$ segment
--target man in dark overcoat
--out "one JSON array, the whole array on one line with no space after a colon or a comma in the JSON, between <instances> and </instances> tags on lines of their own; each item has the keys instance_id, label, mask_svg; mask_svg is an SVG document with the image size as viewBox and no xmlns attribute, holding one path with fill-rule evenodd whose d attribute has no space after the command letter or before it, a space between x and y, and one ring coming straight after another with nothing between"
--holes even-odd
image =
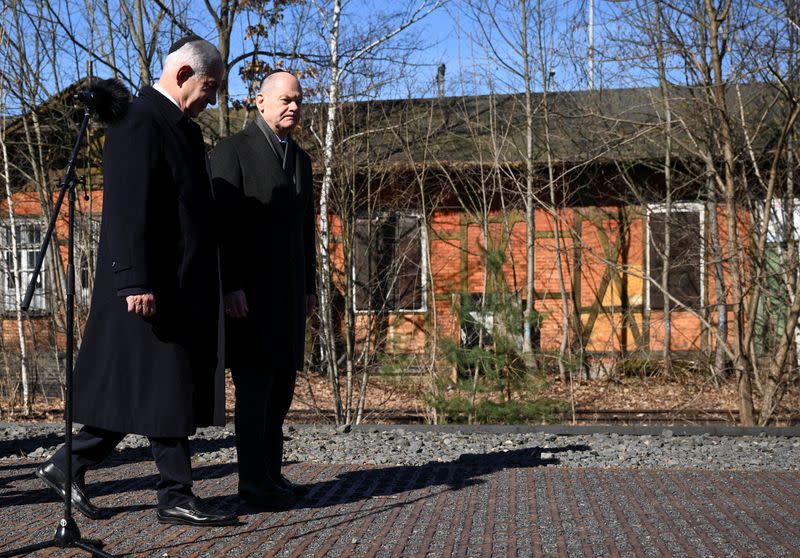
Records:
<instances>
[{"instance_id":1,"label":"man in dark overcoat","mask_svg":"<svg viewBox=\"0 0 800 558\"><path fill-rule=\"evenodd\" d=\"M257 116L243 131L219 142L211 156L214 190L221 217L221 263L226 316L226 353L236 390L235 427L239 474L239 496L248 503L275 508L290 506L306 492L306 487L294 484L281 473L283 446L282 425L291 404L297 373L303 366L306 317L313 312L316 301L315 219L311 162L309 156L290 136L299 121L303 94L298 78L287 72L278 72L266 77L256 98Z\"/></svg>"},{"instance_id":2,"label":"man in dark overcoat","mask_svg":"<svg viewBox=\"0 0 800 558\"><path fill-rule=\"evenodd\" d=\"M215 215L204 141L199 126L191 120L216 100L216 92L224 70L219 53L210 43L192 35L175 43L165 61L162 75L156 86L143 88L123 118L107 130L104 152L104 198L95 286L83 341L74 372L74 419L85 426L74 438L71 456L62 447L36 475L64 498L66 459L72 459L74 507L91 518L103 517L103 511L92 504L85 493L84 473L107 457L127 432L148 436L159 473L157 518L160 522L203 526L236 524L237 517L204 511L193 494L188 438L199 425L224 424L224 372L220 353L223 326Z\"/></svg>"}]
</instances>

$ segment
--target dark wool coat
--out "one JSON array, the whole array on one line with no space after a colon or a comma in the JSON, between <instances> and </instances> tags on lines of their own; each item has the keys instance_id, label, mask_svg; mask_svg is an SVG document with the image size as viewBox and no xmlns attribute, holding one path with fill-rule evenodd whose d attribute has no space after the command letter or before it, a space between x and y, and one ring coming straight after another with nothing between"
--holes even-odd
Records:
<instances>
[{"instance_id":1,"label":"dark wool coat","mask_svg":"<svg viewBox=\"0 0 800 558\"><path fill-rule=\"evenodd\" d=\"M222 336L220 282L214 208L204 143L199 126L188 119L177 106L155 89L144 87L124 118L108 129L104 149L104 199L95 285L86 329L74 373L74 417L77 422L114 431L160 437L178 437L192 434L199 425L224 424L224 375L217 349ZM150 319L127 313L126 294L154 292L157 313Z\"/></svg>"},{"instance_id":2,"label":"dark wool coat","mask_svg":"<svg viewBox=\"0 0 800 558\"><path fill-rule=\"evenodd\" d=\"M226 329L228 336L226 354L229 364L235 366L245 359L268 366L298 370L303 368L306 315L306 295L316 293L315 220L311 161L307 153L293 142L286 154L293 159L286 166L295 172L286 172L263 131L253 122L241 132L220 141L210 156L215 194L220 211L221 221L220 249L223 289L226 293L241 289L245 292L249 310L247 319L228 319Z\"/></svg>"}]
</instances>

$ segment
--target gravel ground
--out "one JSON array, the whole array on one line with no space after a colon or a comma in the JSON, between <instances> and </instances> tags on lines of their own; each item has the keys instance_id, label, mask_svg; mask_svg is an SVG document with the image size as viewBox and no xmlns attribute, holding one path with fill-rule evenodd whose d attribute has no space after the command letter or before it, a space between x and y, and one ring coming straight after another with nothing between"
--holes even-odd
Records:
<instances>
[{"instance_id":1,"label":"gravel ground","mask_svg":"<svg viewBox=\"0 0 800 558\"><path fill-rule=\"evenodd\" d=\"M290 461L335 464L368 464L421 465L429 463L481 464L486 459L511 465L536 464L540 466L613 468L697 468L711 470L800 471L800 438L794 430L763 431L756 435L712 435L708 433L685 435L676 428L649 429L613 428L591 433L581 428L563 429L561 433L525 427L507 429L472 427L461 428L362 426L354 428L325 426L286 426L285 460ZM0 424L0 461L22 459L44 460L52 454L62 441L62 426L53 424ZM191 439L195 463L236 461L233 427L202 429ZM138 452L149 452L147 439L129 434L117 448L117 458L123 460Z\"/></svg>"}]
</instances>

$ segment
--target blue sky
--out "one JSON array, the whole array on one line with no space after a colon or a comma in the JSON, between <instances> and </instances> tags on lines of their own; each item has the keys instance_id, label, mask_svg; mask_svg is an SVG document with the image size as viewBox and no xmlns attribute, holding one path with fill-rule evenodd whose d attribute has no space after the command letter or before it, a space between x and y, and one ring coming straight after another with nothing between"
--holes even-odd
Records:
<instances>
[{"instance_id":1,"label":"blue sky","mask_svg":"<svg viewBox=\"0 0 800 558\"><path fill-rule=\"evenodd\" d=\"M503 56L508 55L508 46L497 36L487 42L465 2L458 0L449 0L443 7L396 38L399 45L417 40L422 47L409 58L410 65L404 74L382 89L380 96L385 98L413 96L429 96L435 94L435 78L439 64L446 63L446 94L451 95L465 93L487 93L492 89L499 92L520 91L520 82L493 59L486 47L489 42ZM585 65L586 41L587 0L565 0L557 4L551 0L543 0L543 4L552 6L552 11L548 16L550 28L548 47L554 52L572 49L574 56L583 57L576 67L574 60L553 59L551 65L557 75L550 85L556 89L573 89L586 87ZM356 26L366 25L372 17L396 8L399 2L383 0L352 0L346 4L345 17ZM193 28L212 41L216 39L211 20L201 2L196 2L189 17ZM247 89L234 70L230 78L232 98L242 98ZM232 43L239 45L247 22L241 17ZM600 19L610 8L597 0L596 18ZM598 24L595 31L597 43L603 40L603 31ZM287 12L285 26L289 28L293 25L291 12ZM516 14L511 14L508 25L513 25Z\"/></svg>"},{"instance_id":2,"label":"blue sky","mask_svg":"<svg viewBox=\"0 0 800 558\"><path fill-rule=\"evenodd\" d=\"M408 50L406 64L380 61L384 82L370 96L369 91L356 89L359 95L350 98L395 98L432 96L436 94L436 75L439 64L446 64L446 95L520 92L524 86L512 70L520 66L519 57L513 54L513 39L501 35L519 25L519 0L493 0L491 5L504 4L510 8L497 11L500 23L483 36L478 22L487 18L476 17L470 7L481 0L446 0L442 8L395 38L396 56L412 44L417 48ZM587 38L588 0L541 0L546 26L544 37L545 58L534 55L534 90L541 90L541 63L546 65L546 73L554 73L548 84L552 90L587 89ZM596 60L595 85L599 87L621 87L635 85L652 85L652 71L635 68L635 62L615 63L604 59L611 58L610 44L630 30L615 23L615 13L634 4L631 0L595 0L595 32ZM343 19L346 32L363 31L380 16L405 6L414 6L424 0L344 0L346 6ZM279 45L284 46L292 35L308 43L319 36L318 24L302 14L302 10L313 10L313 0L304 0L286 12L286 18L278 27ZM64 56L57 78L67 84L86 74L86 56L64 36L62 42ZM87 41L88 29L86 6L79 0L54 0L53 4L77 35ZM217 41L216 30L202 0L191 0L187 20L193 30L213 42ZM245 29L249 22L243 14L239 16L232 42L232 55L242 52ZM182 33L166 21L161 28L159 58L172 40ZM235 68L231 73L231 99L236 100L246 97L246 87ZM109 77L110 69L99 62L93 66L98 77ZM160 72L160 61L155 61L153 70L156 79ZM137 85L135 62L131 84ZM537 7L537 0L529 0L530 7ZM380 75L366 70L364 76ZM102 32L98 41L108 40ZM297 26L303 27L301 32L293 31ZM115 35L118 40L122 39L119 30ZM327 82L324 75L318 82ZM532 30L528 37L536 38ZM537 45L529 45L533 52Z\"/></svg>"}]
</instances>

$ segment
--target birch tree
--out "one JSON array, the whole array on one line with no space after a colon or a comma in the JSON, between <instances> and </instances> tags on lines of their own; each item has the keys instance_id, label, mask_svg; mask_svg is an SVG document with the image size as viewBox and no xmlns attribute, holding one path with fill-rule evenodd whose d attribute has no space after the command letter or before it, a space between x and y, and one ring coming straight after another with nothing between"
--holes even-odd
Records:
<instances>
[{"instance_id":1,"label":"birch tree","mask_svg":"<svg viewBox=\"0 0 800 558\"><path fill-rule=\"evenodd\" d=\"M12 189L8 150L6 140L7 119L6 84L0 81L0 114L3 118L0 122L0 154L2 158L2 177L4 185L8 215L8 227L5 242L10 241L10 246L11 262L11 269L6 269L6 273L13 277L15 312L17 335L19 344L20 380L22 388L22 412L26 417L30 412L30 402L27 360L27 345L24 333L24 326L22 310L21 278L19 256L17 241L17 223ZM7 8L4 6L0 26L0 48L7 49L6 38L6 24ZM3 63L3 74L7 69ZM2 263L7 264L7 260Z\"/></svg>"},{"instance_id":2,"label":"birch tree","mask_svg":"<svg viewBox=\"0 0 800 558\"><path fill-rule=\"evenodd\" d=\"M7 150L5 154L7 185L11 182L10 177L13 172L22 177L36 189L44 214L48 214L52 203L48 181L48 158L52 156L53 148L44 138L42 117L37 107L50 93L46 86L47 73L55 54L49 50L53 29L46 19L44 6L38 3L32 6L13 3L8 7L4 51L8 54L2 79L5 107L8 112L22 113L16 119L16 130L22 141L13 154ZM63 326L63 314L58 312L64 299L62 289L64 273L57 251L51 251L43 270L43 282L45 304L53 310L52 316L56 324ZM22 264L18 259L20 239L17 232L23 229L14 215L14 224L11 228L15 236L13 256L17 261L13 265L15 289L25 288L18 284L24 280L25 274L21 272ZM25 376L22 389L29 392L24 398L24 406L29 404L30 389L28 376L31 361L25 348ZM21 337L21 347L25 344L23 323L20 315L18 322L18 332ZM42 226L43 221L40 215L35 226ZM9 198L12 207L14 199ZM48 284L54 288L47 289Z\"/></svg>"},{"instance_id":3,"label":"birch tree","mask_svg":"<svg viewBox=\"0 0 800 558\"><path fill-rule=\"evenodd\" d=\"M321 50L324 63L320 69L320 74L324 75L322 101L325 107L325 114L314 130L319 142L322 154L322 180L319 199L319 247L320 251L319 298L321 333L321 349L334 399L337 424L346 420L340 392L340 371L335 343L335 330L337 326L331 313L333 273L330 250L331 238L330 215L332 211L330 204L334 182L337 153L336 131L339 127L339 109L343 99L342 86L358 67L391 48L402 33L437 9L441 4L441 0L422 0L418 5L396 6L396 12L380 14L365 26L357 26L346 0L311 0L317 12L321 40L324 46Z\"/></svg>"}]
</instances>

